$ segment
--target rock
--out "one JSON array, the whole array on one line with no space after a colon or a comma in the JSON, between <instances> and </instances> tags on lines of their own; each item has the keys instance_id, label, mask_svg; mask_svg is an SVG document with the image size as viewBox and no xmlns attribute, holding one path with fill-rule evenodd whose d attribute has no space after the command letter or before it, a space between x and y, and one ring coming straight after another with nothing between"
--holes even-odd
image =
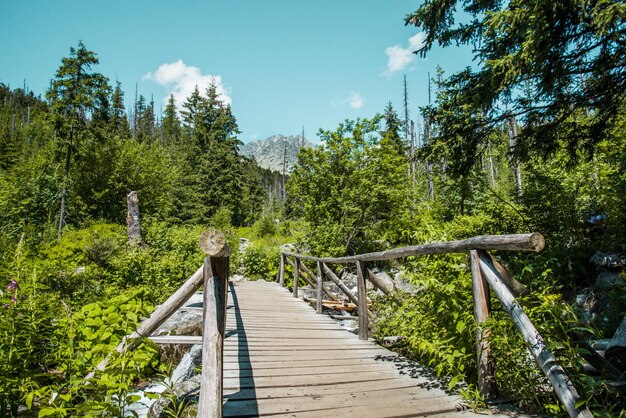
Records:
<instances>
[{"instance_id":1,"label":"rock","mask_svg":"<svg viewBox=\"0 0 626 418\"><path fill-rule=\"evenodd\" d=\"M312 287L308 285L306 286L300 286L298 289L298 297L311 300L316 300L317 296L317 290L312 288Z\"/></svg>"},{"instance_id":2,"label":"rock","mask_svg":"<svg viewBox=\"0 0 626 418\"><path fill-rule=\"evenodd\" d=\"M603 253L598 251L589 259L592 263L598 266L607 267L618 267L626 265L626 257L613 253Z\"/></svg>"},{"instance_id":3,"label":"rock","mask_svg":"<svg viewBox=\"0 0 626 418\"><path fill-rule=\"evenodd\" d=\"M234 274L230 277L230 281L235 282L243 281L246 280L245 276L244 276L240 274Z\"/></svg>"},{"instance_id":4,"label":"rock","mask_svg":"<svg viewBox=\"0 0 626 418\"><path fill-rule=\"evenodd\" d=\"M371 270L377 281L388 293L392 294L396 292L395 284L392 278L384 271Z\"/></svg>"},{"instance_id":5,"label":"rock","mask_svg":"<svg viewBox=\"0 0 626 418\"><path fill-rule=\"evenodd\" d=\"M136 402L127 406L127 411L140 418L148 416L173 416L163 412L170 408L175 409L174 403L180 404L183 400L188 401L192 396L196 383L187 384L197 379L196 367L201 364L201 345L197 344L192 346L188 353L184 356L178 365L173 371L171 376L163 380L154 382L142 391L133 393L133 395L137 395L141 398ZM159 394L160 396L158 400L151 399L147 394ZM179 417L186 416L192 417L196 415L175 415ZM132 416L128 414L124 416Z\"/></svg>"},{"instance_id":6,"label":"rock","mask_svg":"<svg viewBox=\"0 0 626 418\"><path fill-rule=\"evenodd\" d=\"M292 252L296 253L297 251L297 247L295 243L287 243L289 244L284 244L280 246L280 251L283 252Z\"/></svg>"},{"instance_id":7,"label":"rock","mask_svg":"<svg viewBox=\"0 0 626 418\"><path fill-rule=\"evenodd\" d=\"M245 252L247 248L250 244L250 242L248 239L244 238L240 238L239 241L239 251L241 252Z\"/></svg>"},{"instance_id":8,"label":"rock","mask_svg":"<svg viewBox=\"0 0 626 418\"><path fill-rule=\"evenodd\" d=\"M166 321L155 331L154 335L202 335L203 315L202 310L198 309L190 310L180 309ZM189 352L191 346L183 344L169 344L160 347L160 354L161 362L168 364L178 364L185 354ZM195 293L183 307L202 308L202 293Z\"/></svg>"},{"instance_id":9,"label":"rock","mask_svg":"<svg viewBox=\"0 0 626 418\"><path fill-rule=\"evenodd\" d=\"M410 294L416 294L425 289L423 286L417 287L414 286L404 279L401 272L397 271L394 275L394 287L399 291Z\"/></svg>"},{"instance_id":10,"label":"rock","mask_svg":"<svg viewBox=\"0 0 626 418\"><path fill-rule=\"evenodd\" d=\"M72 274L77 275L85 273L86 269L86 267L82 266L80 267L78 267L73 270Z\"/></svg>"},{"instance_id":11,"label":"rock","mask_svg":"<svg viewBox=\"0 0 626 418\"><path fill-rule=\"evenodd\" d=\"M605 354L606 359L610 361L615 366L619 368L622 372L626 371L626 317L624 317L620 325L617 329L613 337L608 344Z\"/></svg>"},{"instance_id":12,"label":"rock","mask_svg":"<svg viewBox=\"0 0 626 418\"><path fill-rule=\"evenodd\" d=\"M284 168L285 172L289 173L297 161L297 155L301 148L312 148L315 146L307 140L302 135L292 136L274 135L264 140L249 142L243 145L239 150L240 155L254 158L259 166L264 168L282 173Z\"/></svg>"},{"instance_id":13,"label":"rock","mask_svg":"<svg viewBox=\"0 0 626 418\"><path fill-rule=\"evenodd\" d=\"M150 418L164 418L174 416L167 413L167 409L174 409L175 407L174 403L180 404L178 403L185 401L191 403L197 404L198 402L201 383L201 375L196 375L191 378L174 385L166 394L162 395L160 399L153 403L150 408L147 416ZM195 416L193 415L183 415L186 416Z\"/></svg>"},{"instance_id":14,"label":"rock","mask_svg":"<svg viewBox=\"0 0 626 418\"><path fill-rule=\"evenodd\" d=\"M621 274L613 271L604 270L599 273L595 284L596 288L601 289L608 289L616 287L621 287L626 284Z\"/></svg>"},{"instance_id":15,"label":"rock","mask_svg":"<svg viewBox=\"0 0 626 418\"><path fill-rule=\"evenodd\" d=\"M349 290L357 287L357 275L348 271L344 270L343 274L340 275L340 278ZM353 293L355 293L356 294L354 290Z\"/></svg>"}]
</instances>

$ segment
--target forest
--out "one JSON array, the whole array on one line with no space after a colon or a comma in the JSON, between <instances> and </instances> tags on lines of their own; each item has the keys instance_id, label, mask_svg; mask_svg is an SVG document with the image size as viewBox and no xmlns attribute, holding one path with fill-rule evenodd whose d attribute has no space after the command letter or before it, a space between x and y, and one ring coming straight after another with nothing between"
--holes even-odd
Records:
<instances>
[{"instance_id":1,"label":"forest","mask_svg":"<svg viewBox=\"0 0 626 418\"><path fill-rule=\"evenodd\" d=\"M413 120L389 104L378 114L345 121L332 130L319 129L319 147L301 150L296 166L286 179L239 155L238 121L230 106L220 100L215 84L203 91L197 89L181 105L171 96L162 114L156 114L154 101L136 92L132 108L126 108L123 86L98 72L99 56L80 41L51 73L50 89L41 93L0 83L0 319L0 416L123 416L136 382L166 372L154 343L143 341L139 349L116 357L88 382L83 379L132 329L199 267L203 259L197 238L210 225L224 232L231 247L231 269L253 279L276 280L281 244L292 243L302 252L317 256L339 256L481 235L538 232L546 238L546 249L538 254L504 253L496 255L530 292L518 298L596 416L625 416L623 354L598 373L586 367L591 341L610 339L623 321L626 305L626 5L618 1L510 3L431 0L406 17L405 24L425 31L427 41L417 53L426 56L433 45L472 45L475 64L455 74L433 73L429 105L413 110ZM379 264L380 270L397 271L421 292L396 295L399 305L382 298L373 301L377 317L371 328L376 337L406 335L398 350L456 383L471 406L480 410L487 403L476 390L475 325L471 312L471 277L467 255L444 255ZM566 413L538 371L504 310L494 301L490 323L500 396L530 411L561 417ZM126 236L127 193L137 191L141 212L142 242L130 242ZM469 20L455 23L455 7L462 7ZM240 237L251 241L245 252L238 252Z\"/></svg>"}]
</instances>

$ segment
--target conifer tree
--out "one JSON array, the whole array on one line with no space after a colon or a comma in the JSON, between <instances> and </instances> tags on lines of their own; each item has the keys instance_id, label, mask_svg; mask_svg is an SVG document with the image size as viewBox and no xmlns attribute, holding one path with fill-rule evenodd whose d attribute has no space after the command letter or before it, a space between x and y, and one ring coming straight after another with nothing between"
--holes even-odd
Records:
<instances>
[{"instance_id":1,"label":"conifer tree","mask_svg":"<svg viewBox=\"0 0 626 418\"><path fill-rule=\"evenodd\" d=\"M86 49L80 40L77 48L70 48L70 55L62 59L62 63L57 72L46 95L50 101L53 113L57 116L56 121L56 128L61 134L65 141L66 154L64 176L64 182L61 192L61 205L59 213L58 234L59 238L65 222L65 203L67 191L67 180L69 175L73 153L76 145L75 140L80 138L89 118L98 107L102 107L103 98L108 96L109 87L107 78L99 73L90 71L99 61L95 53Z\"/></svg>"},{"instance_id":2,"label":"conifer tree","mask_svg":"<svg viewBox=\"0 0 626 418\"><path fill-rule=\"evenodd\" d=\"M116 134L122 136L128 136L129 130L128 121L125 114L124 97L124 93L121 88L121 83L117 80L111 99L110 128L113 134Z\"/></svg>"},{"instance_id":3,"label":"conifer tree","mask_svg":"<svg viewBox=\"0 0 626 418\"><path fill-rule=\"evenodd\" d=\"M166 145L177 143L181 132L180 121L177 113L175 99L171 93L166 106L161 125L161 129L163 141Z\"/></svg>"},{"instance_id":4,"label":"conifer tree","mask_svg":"<svg viewBox=\"0 0 626 418\"><path fill-rule=\"evenodd\" d=\"M396 150L399 155L403 155L405 150L405 145L400 135L400 132L402 128L402 122L393 108L391 102L388 102L384 112L385 128L382 134L393 146Z\"/></svg>"}]
</instances>

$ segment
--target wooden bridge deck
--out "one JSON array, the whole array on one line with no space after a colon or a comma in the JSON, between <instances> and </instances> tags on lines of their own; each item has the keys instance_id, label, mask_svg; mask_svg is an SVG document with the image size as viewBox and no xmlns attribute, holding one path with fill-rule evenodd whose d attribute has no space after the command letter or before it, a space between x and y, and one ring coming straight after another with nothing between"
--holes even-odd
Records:
<instances>
[{"instance_id":1,"label":"wooden bridge deck","mask_svg":"<svg viewBox=\"0 0 626 418\"><path fill-rule=\"evenodd\" d=\"M360 341L357 336L345 330L325 315L319 315L310 307L273 282L230 282L224 349L224 416L259 416L338 417L360 415L365 417L446 416L467 416L475 414L461 409L461 398L445 392L436 381L423 375L410 377L417 370L400 356L369 341Z\"/></svg>"}]
</instances>

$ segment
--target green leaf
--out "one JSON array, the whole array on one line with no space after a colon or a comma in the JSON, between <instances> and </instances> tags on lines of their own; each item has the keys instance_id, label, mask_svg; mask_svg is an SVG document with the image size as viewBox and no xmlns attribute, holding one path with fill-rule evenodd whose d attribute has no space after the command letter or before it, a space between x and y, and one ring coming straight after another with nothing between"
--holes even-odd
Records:
<instances>
[{"instance_id":1,"label":"green leaf","mask_svg":"<svg viewBox=\"0 0 626 418\"><path fill-rule=\"evenodd\" d=\"M454 376L450 381L448 385L448 389L451 390L453 389L456 384L460 381L460 376Z\"/></svg>"},{"instance_id":2,"label":"green leaf","mask_svg":"<svg viewBox=\"0 0 626 418\"><path fill-rule=\"evenodd\" d=\"M38 416L39 418L49 416L55 415L57 413L57 409L53 407L43 407L39 412Z\"/></svg>"}]
</instances>

